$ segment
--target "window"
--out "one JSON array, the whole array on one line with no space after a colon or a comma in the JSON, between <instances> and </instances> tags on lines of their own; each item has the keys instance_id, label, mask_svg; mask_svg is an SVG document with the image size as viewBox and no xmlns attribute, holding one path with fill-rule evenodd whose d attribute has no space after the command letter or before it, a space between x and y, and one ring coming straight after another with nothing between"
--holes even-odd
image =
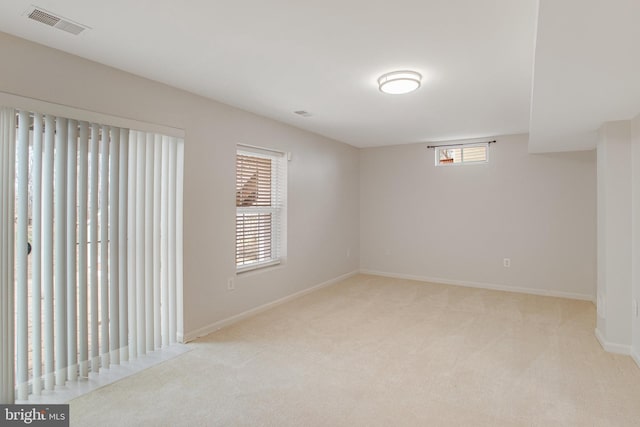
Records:
<instances>
[{"instance_id":1,"label":"window","mask_svg":"<svg viewBox=\"0 0 640 427\"><path fill-rule=\"evenodd\" d=\"M279 153L266 150L242 146L238 148L236 162L236 264L238 272L278 264L284 256L284 238L286 187L286 161L283 153Z\"/></svg>"},{"instance_id":2,"label":"window","mask_svg":"<svg viewBox=\"0 0 640 427\"><path fill-rule=\"evenodd\" d=\"M435 147L435 158L436 166L443 166L460 164L481 163L486 163L488 160L488 146L487 142L482 144L447 146Z\"/></svg>"}]
</instances>

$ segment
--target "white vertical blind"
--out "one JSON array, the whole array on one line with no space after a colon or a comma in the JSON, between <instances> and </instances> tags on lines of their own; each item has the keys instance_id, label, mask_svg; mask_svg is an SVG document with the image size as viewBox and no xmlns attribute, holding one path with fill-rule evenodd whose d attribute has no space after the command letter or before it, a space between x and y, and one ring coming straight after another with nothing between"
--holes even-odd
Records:
<instances>
[{"instance_id":1,"label":"white vertical blind","mask_svg":"<svg viewBox=\"0 0 640 427\"><path fill-rule=\"evenodd\" d=\"M55 231L53 235L55 246L54 290L55 324L55 385L65 385L67 378L67 322L66 299L67 274L65 258L67 243L66 221L67 211L66 196L67 160L67 137L68 133L67 118L56 118L55 122L54 185L54 217Z\"/></svg>"},{"instance_id":2,"label":"white vertical blind","mask_svg":"<svg viewBox=\"0 0 640 427\"><path fill-rule=\"evenodd\" d=\"M130 208L128 212L128 239L127 250L129 255L128 260L128 325L129 339L128 343L129 351L129 358L134 359L138 357L137 334L137 277L137 231L136 227L137 215L137 157L138 145L136 140L137 136L135 131L130 131L129 150L129 171L128 204Z\"/></svg>"},{"instance_id":3,"label":"white vertical blind","mask_svg":"<svg viewBox=\"0 0 640 427\"><path fill-rule=\"evenodd\" d=\"M120 364L120 313L119 306L120 302L119 295L119 263L120 259L119 254L119 240L120 236L119 223L120 214L119 209L119 192L120 188L119 184L120 148L120 128L111 128L112 139L110 144L109 161L109 216L110 220L109 227L110 252L109 263L109 310L109 326L111 362L115 364Z\"/></svg>"},{"instance_id":4,"label":"white vertical blind","mask_svg":"<svg viewBox=\"0 0 640 427\"><path fill-rule=\"evenodd\" d=\"M24 111L1 109L0 114L0 201L0 267L0 403L13 403L14 399L25 400L33 394L98 374L112 365L125 362L175 342L182 336L182 244L182 221L183 143L181 139ZM31 239L32 254L28 255L28 243Z\"/></svg>"},{"instance_id":5,"label":"white vertical blind","mask_svg":"<svg viewBox=\"0 0 640 427\"><path fill-rule=\"evenodd\" d=\"M87 253L88 245L88 235L87 231L88 215L88 158L89 148L88 144L89 136L89 128L87 122L80 122L78 149L78 262L78 301L79 305L78 312L79 362L79 375L84 378L88 376L89 368L88 362L89 358L88 347L88 328L89 324L88 311L88 257Z\"/></svg>"},{"instance_id":6,"label":"white vertical blind","mask_svg":"<svg viewBox=\"0 0 640 427\"><path fill-rule=\"evenodd\" d=\"M135 132L136 139L137 153L136 161L137 161L136 189L137 193L136 202L136 234L135 238L136 244L136 277L137 325L137 346L138 354L142 355L146 354L146 345L145 286L145 259L146 255L145 250L145 198L146 158L146 140L144 132Z\"/></svg>"},{"instance_id":7,"label":"white vertical blind","mask_svg":"<svg viewBox=\"0 0 640 427\"><path fill-rule=\"evenodd\" d=\"M44 388L49 391L54 389L54 299L53 277L54 249L53 241L54 225L54 196L53 189L55 134L55 117L48 114L45 118L45 126L42 183L42 241L43 245L42 266L42 280L44 299L44 317L43 321L44 337L43 349L44 359Z\"/></svg>"},{"instance_id":8,"label":"white vertical blind","mask_svg":"<svg viewBox=\"0 0 640 427\"><path fill-rule=\"evenodd\" d=\"M128 188L129 164L128 160L129 156L129 129L121 129L120 134L119 201L120 199L119 212L119 272L118 276L119 284L119 314L120 330L119 335L120 339L121 361L129 361L128 334L128 256L128 216Z\"/></svg>"},{"instance_id":9,"label":"white vertical blind","mask_svg":"<svg viewBox=\"0 0 640 427\"><path fill-rule=\"evenodd\" d=\"M165 346L169 345L169 272L167 268L162 268L161 273L161 289L162 329L162 345ZM165 197L161 202L161 264L167 267L169 258L169 240L168 236L169 232L168 218L169 204L169 200ZM162 175L161 190L162 194L168 194L169 184L169 146L170 142L168 137L162 137Z\"/></svg>"},{"instance_id":10,"label":"white vertical blind","mask_svg":"<svg viewBox=\"0 0 640 427\"><path fill-rule=\"evenodd\" d=\"M67 350L67 364L68 368L67 377L69 381L75 381L78 375L77 356L78 337L77 320L77 226L77 165L78 125L76 120L68 120L67 163L67 252L66 256L67 268Z\"/></svg>"},{"instance_id":11,"label":"white vertical blind","mask_svg":"<svg viewBox=\"0 0 640 427\"><path fill-rule=\"evenodd\" d=\"M180 141L176 140L177 150L177 156L175 160L177 169L176 182L176 201L175 205L176 219L176 245L176 253L175 257L176 273L176 281L175 285L177 310L176 317L176 325L177 341L182 342L184 336L183 287L183 207L184 167L184 144Z\"/></svg>"},{"instance_id":12,"label":"white vertical blind","mask_svg":"<svg viewBox=\"0 0 640 427\"><path fill-rule=\"evenodd\" d=\"M8 108L0 108L0 115L0 404L12 404L15 398L14 355L14 267L14 224L15 190L14 182L15 170L15 110Z\"/></svg>"},{"instance_id":13,"label":"white vertical blind","mask_svg":"<svg viewBox=\"0 0 640 427\"><path fill-rule=\"evenodd\" d=\"M110 351L109 338L109 243L108 239L109 219L108 199L109 189L109 149L110 139L109 128L106 126L102 126L100 149L100 172L99 185L100 233L100 296L101 326L100 331L101 337L100 341L101 367L108 368L110 364L109 351Z\"/></svg>"},{"instance_id":14,"label":"white vertical blind","mask_svg":"<svg viewBox=\"0 0 640 427\"><path fill-rule=\"evenodd\" d=\"M145 201L145 250L145 299L144 308L146 316L145 321L146 351L150 352L154 350L154 312L153 277L154 273L153 244L153 222L154 214L153 210L154 182L154 135L146 133L146 143L145 194Z\"/></svg>"},{"instance_id":15,"label":"white vertical blind","mask_svg":"<svg viewBox=\"0 0 640 427\"><path fill-rule=\"evenodd\" d=\"M89 192L89 218L88 222L89 232L89 274L91 342L91 372L98 372L100 367L99 360L99 321L98 310L99 304L98 289L98 176L99 125L95 124L91 124L91 139L89 151L89 178L88 182Z\"/></svg>"},{"instance_id":16,"label":"white vertical blind","mask_svg":"<svg viewBox=\"0 0 640 427\"><path fill-rule=\"evenodd\" d=\"M42 190L42 163L43 141L43 114L35 113L33 124L33 152L32 175L33 188L32 193L32 225L32 310L32 366L33 374L32 393L37 396L41 394L42 386L42 341L41 326L42 312L41 308L42 286Z\"/></svg>"},{"instance_id":17,"label":"white vertical blind","mask_svg":"<svg viewBox=\"0 0 640 427\"><path fill-rule=\"evenodd\" d=\"M168 232L169 238L169 260L176 260L176 193L177 189L176 182L176 174L177 170L176 166L177 156L177 143L175 138L169 138L169 176L168 203L170 207L168 216L169 228ZM177 325L176 318L177 314L176 271L176 262L169 262L168 266L169 276L169 296L168 300L169 306L169 339L170 343L176 343Z\"/></svg>"},{"instance_id":18,"label":"white vertical blind","mask_svg":"<svg viewBox=\"0 0 640 427\"><path fill-rule=\"evenodd\" d=\"M18 136L16 149L17 159L16 165L17 181L16 189L17 215L16 234L17 240L16 249L16 291L17 295L16 302L16 310L17 316L16 327L17 331L16 350L17 354L16 361L17 399L26 399L28 395L28 265L27 257L28 229L28 179L29 157L29 136L30 118L28 112L20 111L18 121Z\"/></svg>"},{"instance_id":19,"label":"white vertical blind","mask_svg":"<svg viewBox=\"0 0 640 427\"><path fill-rule=\"evenodd\" d=\"M154 348L158 348L162 346L161 311L161 244L161 207L162 185L162 135L155 135L153 145L154 155L153 162L154 166L153 189L153 309L154 317L153 321L154 341Z\"/></svg>"}]
</instances>

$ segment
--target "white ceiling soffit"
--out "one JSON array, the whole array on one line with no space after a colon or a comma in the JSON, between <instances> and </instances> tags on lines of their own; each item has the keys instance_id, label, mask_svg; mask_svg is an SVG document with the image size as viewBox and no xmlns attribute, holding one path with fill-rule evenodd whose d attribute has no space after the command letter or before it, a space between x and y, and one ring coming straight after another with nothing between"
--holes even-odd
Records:
<instances>
[{"instance_id":1,"label":"white ceiling soffit","mask_svg":"<svg viewBox=\"0 0 640 427\"><path fill-rule=\"evenodd\" d=\"M564 151L594 149L597 139L597 132L603 122L630 119L640 112L640 0L540 0L539 18L537 32L529 152Z\"/></svg>"},{"instance_id":2,"label":"white ceiling soffit","mask_svg":"<svg viewBox=\"0 0 640 427\"><path fill-rule=\"evenodd\" d=\"M326 0L319 2L284 0L140 0L43 0L37 5L92 28L77 38L23 17L31 3L27 0L0 1L0 30L21 37L183 89L360 147L465 138L524 132L528 130L537 0L372 0ZM411 69L424 75L421 89L406 95L389 95L379 92L376 79L387 71ZM301 116L293 111L307 111L312 117Z\"/></svg>"}]
</instances>

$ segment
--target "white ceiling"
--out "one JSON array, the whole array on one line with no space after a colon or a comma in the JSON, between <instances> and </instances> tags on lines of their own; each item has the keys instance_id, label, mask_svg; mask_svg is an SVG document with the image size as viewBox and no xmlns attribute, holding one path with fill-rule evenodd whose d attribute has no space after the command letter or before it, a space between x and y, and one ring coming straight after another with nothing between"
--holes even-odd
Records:
<instances>
[{"instance_id":1,"label":"white ceiling","mask_svg":"<svg viewBox=\"0 0 640 427\"><path fill-rule=\"evenodd\" d=\"M76 37L25 18L32 0L0 1L0 30L24 38L227 103L235 106L360 147L491 136L532 131L531 151L555 151L592 147L577 137L599 128L598 120L627 118L640 111L638 77L633 91L626 91L625 81L638 72L638 58L630 48L638 38L638 29L626 28L633 19L609 8L618 2L637 15L639 0L542 0L537 43L533 99L531 103L538 0L325 0L321 2L265 0L33 0L35 5L92 28ZM388 95L378 92L376 78L384 72L409 68L424 74L423 87L409 95ZM613 92L604 94L584 84L600 77L607 80ZM603 41L597 36L606 29L592 27L594 22L612 25L613 33ZM625 56L631 66L620 73L615 61ZM610 51L611 41L618 37L632 37ZM595 106L586 101L608 97L610 102ZM296 110L307 110L313 115L305 119L292 113ZM594 41L596 50L586 44Z\"/></svg>"}]
</instances>

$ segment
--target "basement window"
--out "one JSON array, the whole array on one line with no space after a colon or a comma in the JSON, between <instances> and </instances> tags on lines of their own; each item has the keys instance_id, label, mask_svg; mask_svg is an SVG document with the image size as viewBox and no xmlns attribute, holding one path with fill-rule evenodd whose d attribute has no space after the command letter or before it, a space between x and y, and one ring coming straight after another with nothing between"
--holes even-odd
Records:
<instances>
[{"instance_id":1,"label":"basement window","mask_svg":"<svg viewBox=\"0 0 640 427\"><path fill-rule=\"evenodd\" d=\"M444 166L470 164L479 164L488 162L488 143L480 143L482 144L442 146L435 148L435 162L436 166Z\"/></svg>"}]
</instances>

